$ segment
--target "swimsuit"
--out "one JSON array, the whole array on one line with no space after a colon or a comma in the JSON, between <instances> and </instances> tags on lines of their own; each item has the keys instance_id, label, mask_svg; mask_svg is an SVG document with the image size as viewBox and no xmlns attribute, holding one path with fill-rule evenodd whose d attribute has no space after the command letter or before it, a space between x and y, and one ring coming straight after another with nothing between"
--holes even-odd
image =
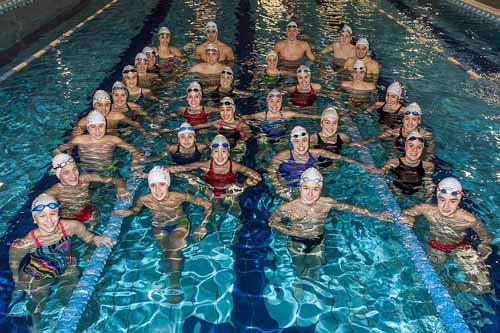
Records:
<instances>
[{"instance_id":1,"label":"swimsuit","mask_svg":"<svg viewBox=\"0 0 500 333\"><path fill-rule=\"evenodd\" d=\"M232 170L232 162L233 161L229 160L229 171L224 174L216 174L213 168L213 160L211 160L209 170L205 173L204 178L205 176L205 181L213 187L214 196L219 197L225 192L225 188L227 185L236 183L236 178L235 180L234 174Z\"/></svg>"},{"instance_id":2,"label":"swimsuit","mask_svg":"<svg viewBox=\"0 0 500 333\"><path fill-rule=\"evenodd\" d=\"M317 96L316 92L314 90L311 84L309 92L299 92L297 88L297 86L295 86L295 91L291 93L291 97L290 99L291 103L295 105L304 107L311 106L315 103Z\"/></svg>"},{"instance_id":3,"label":"swimsuit","mask_svg":"<svg viewBox=\"0 0 500 333\"><path fill-rule=\"evenodd\" d=\"M202 111L198 114L194 114L189 112L189 107L186 107L185 111L184 111L183 115L187 122L188 122L193 126L194 126L207 122L208 118L208 114L204 111L204 107L202 107Z\"/></svg>"},{"instance_id":4,"label":"swimsuit","mask_svg":"<svg viewBox=\"0 0 500 333\"><path fill-rule=\"evenodd\" d=\"M187 216L185 216L178 220L176 224L164 226L154 226L154 228L170 233L176 230L177 226L180 225L189 225L190 223L190 222Z\"/></svg>"},{"instance_id":5,"label":"swimsuit","mask_svg":"<svg viewBox=\"0 0 500 333\"><path fill-rule=\"evenodd\" d=\"M308 159L306 163L297 163L294 158L291 149L289 160L281 163L279 167L279 171L281 176L288 181L294 181L288 184L290 185L288 186L297 187L299 183L298 181L305 170L309 168L314 167L317 161L316 160L311 153L308 152Z\"/></svg>"},{"instance_id":6,"label":"swimsuit","mask_svg":"<svg viewBox=\"0 0 500 333\"><path fill-rule=\"evenodd\" d=\"M339 134L337 134L336 142L334 143L324 142L319 134L320 133L316 133L317 139L317 144L313 147L315 148L319 148L327 150L334 153L339 154L343 144L343 142ZM318 167L323 168L330 166L332 163L331 159L324 158L320 156L318 159Z\"/></svg>"},{"instance_id":7,"label":"swimsuit","mask_svg":"<svg viewBox=\"0 0 500 333\"><path fill-rule=\"evenodd\" d=\"M454 250L459 247L466 247L470 245L469 241L463 240L453 244L444 244L436 240L430 240L429 238L428 244L433 248L445 253L450 253Z\"/></svg>"},{"instance_id":8,"label":"swimsuit","mask_svg":"<svg viewBox=\"0 0 500 333\"><path fill-rule=\"evenodd\" d=\"M324 237L324 233L320 235L311 239L293 236L289 237L292 241L301 243L305 245L305 247L303 250L304 253L310 253L314 248L322 243Z\"/></svg>"},{"instance_id":9,"label":"swimsuit","mask_svg":"<svg viewBox=\"0 0 500 333\"><path fill-rule=\"evenodd\" d=\"M201 153L200 153L196 144L195 145L195 150L193 153L189 153L185 154L180 152L180 145L177 146L177 150L173 153L170 154L171 159L174 163L178 165L182 165L200 161L201 157Z\"/></svg>"},{"instance_id":10,"label":"swimsuit","mask_svg":"<svg viewBox=\"0 0 500 333\"><path fill-rule=\"evenodd\" d=\"M29 258L23 269L24 272L33 276L35 280L41 280L49 278L55 278L63 274L72 261L70 236L66 232L61 221L58 224L63 237L54 244L47 246L42 245L36 236L34 230L30 233L36 245L36 250L32 253L29 254Z\"/></svg>"},{"instance_id":11,"label":"swimsuit","mask_svg":"<svg viewBox=\"0 0 500 333\"><path fill-rule=\"evenodd\" d=\"M211 97L215 102L220 103L220 100L225 97L230 97L234 99L235 95L234 91L234 87L232 84L230 90L226 92L220 90L220 85L218 85L216 89L211 93Z\"/></svg>"},{"instance_id":12,"label":"swimsuit","mask_svg":"<svg viewBox=\"0 0 500 333\"><path fill-rule=\"evenodd\" d=\"M241 129L241 121L238 121L235 128L224 127L224 122L222 119L218 122L217 126L217 130L218 134L220 134L226 137L230 144L233 149L237 141L245 137L246 133Z\"/></svg>"},{"instance_id":13,"label":"swimsuit","mask_svg":"<svg viewBox=\"0 0 500 333\"><path fill-rule=\"evenodd\" d=\"M133 95L129 93L129 95L127 99L127 102L132 102L142 106L144 105L145 98L142 88L140 88L140 90L139 94L135 95Z\"/></svg>"},{"instance_id":14,"label":"swimsuit","mask_svg":"<svg viewBox=\"0 0 500 333\"><path fill-rule=\"evenodd\" d=\"M422 186L422 179L425 175L425 171L423 167L423 163L421 160L418 165L414 167L406 165L403 162L400 157L398 167L394 168L392 171L396 174L397 178L393 182L394 185L402 190L403 193L408 194L413 194L420 190Z\"/></svg>"},{"instance_id":15,"label":"swimsuit","mask_svg":"<svg viewBox=\"0 0 500 333\"><path fill-rule=\"evenodd\" d=\"M92 208L90 206L86 206L81 210L80 211L73 214L72 218L81 222L85 222L89 220L92 216L93 212Z\"/></svg>"},{"instance_id":16,"label":"swimsuit","mask_svg":"<svg viewBox=\"0 0 500 333\"><path fill-rule=\"evenodd\" d=\"M393 128L401 124L403 116L400 112L400 111L402 107L401 105L395 112L389 112L384 110L386 103L384 103L380 108L376 109L379 115L379 123L384 124L392 128Z\"/></svg>"},{"instance_id":17,"label":"swimsuit","mask_svg":"<svg viewBox=\"0 0 500 333\"><path fill-rule=\"evenodd\" d=\"M280 109L279 113L280 111L280 119L269 120L267 119L268 113L267 109L266 111L264 120L262 124L262 128L264 132L267 136L274 137L280 137L285 135L287 130L286 125L288 123L287 119L285 119Z\"/></svg>"}]
</instances>

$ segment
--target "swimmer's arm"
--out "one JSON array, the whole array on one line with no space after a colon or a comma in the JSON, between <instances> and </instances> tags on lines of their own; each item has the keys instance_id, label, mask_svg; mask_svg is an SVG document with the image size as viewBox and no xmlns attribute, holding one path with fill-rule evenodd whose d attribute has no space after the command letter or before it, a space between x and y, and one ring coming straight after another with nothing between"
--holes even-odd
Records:
<instances>
[{"instance_id":1,"label":"swimmer's arm","mask_svg":"<svg viewBox=\"0 0 500 333\"><path fill-rule=\"evenodd\" d=\"M348 144L352 141L350 136L344 133L340 132L338 134L344 143Z\"/></svg>"},{"instance_id":2,"label":"swimmer's arm","mask_svg":"<svg viewBox=\"0 0 500 333\"><path fill-rule=\"evenodd\" d=\"M305 46L304 50L306 55L309 60L314 61L316 60L314 55L309 44L310 43L304 42Z\"/></svg>"},{"instance_id":3,"label":"swimmer's arm","mask_svg":"<svg viewBox=\"0 0 500 333\"><path fill-rule=\"evenodd\" d=\"M279 169L279 165L285 161L290 155L289 150L284 150L273 157L269 165L268 170L268 175L275 189L275 192L283 198L287 200L292 199L286 195L286 190L279 181L278 171Z\"/></svg>"},{"instance_id":4,"label":"swimmer's arm","mask_svg":"<svg viewBox=\"0 0 500 333\"><path fill-rule=\"evenodd\" d=\"M128 143L117 137L115 137L116 143L118 147L122 148L127 150L132 154L131 169L136 169L139 165L141 159L141 155L138 149L132 145Z\"/></svg>"},{"instance_id":5,"label":"swimmer's arm","mask_svg":"<svg viewBox=\"0 0 500 333\"><path fill-rule=\"evenodd\" d=\"M34 250L34 244L33 240L27 239L27 237L23 237L25 238L18 239L13 242L9 250L9 265L12 273L13 279L15 284L17 284L19 280L19 274L20 264L23 258L29 253Z\"/></svg>"},{"instance_id":6,"label":"swimmer's arm","mask_svg":"<svg viewBox=\"0 0 500 333\"><path fill-rule=\"evenodd\" d=\"M385 103L383 102L377 102L366 110L368 112L370 112L381 107L383 107L381 106Z\"/></svg>"},{"instance_id":7,"label":"swimmer's arm","mask_svg":"<svg viewBox=\"0 0 500 333\"><path fill-rule=\"evenodd\" d=\"M370 173L375 173L378 169L370 165L365 164L344 156L334 153L324 149L310 149L310 152L315 155L330 159L337 160L341 160L345 162L353 164L365 170Z\"/></svg>"},{"instance_id":8,"label":"swimmer's arm","mask_svg":"<svg viewBox=\"0 0 500 333\"><path fill-rule=\"evenodd\" d=\"M381 168L385 174L389 173L387 172L398 167L399 165L399 159L395 158L392 158L388 160L385 165Z\"/></svg>"},{"instance_id":9,"label":"swimmer's arm","mask_svg":"<svg viewBox=\"0 0 500 333\"><path fill-rule=\"evenodd\" d=\"M139 122L133 120L126 116L125 116L120 120L134 127L140 131L142 135L146 136L147 134L146 130L143 128Z\"/></svg>"},{"instance_id":10,"label":"swimmer's arm","mask_svg":"<svg viewBox=\"0 0 500 333\"><path fill-rule=\"evenodd\" d=\"M70 141L68 143L62 144L55 149L53 151L53 155L56 155L67 151L70 152L74 147L78 145L78 141L77 140L80 136L74 138Z\"/></svg>"},{"instance_id":11,"label":"swimmer's arm","mask_svg":"<svg viewBox=\"0 0 500 333\"><path fill-rule=\"evenodd\" d=\"M426 212L429 212L435 208L431 205L427 204L421 204L407 209L403 209L400 220L397 222L406 224L412 227L415 221L415 217L421 215L425 215Z\"/></svg>"},{"instance_id":12,"label":"swimmer's arm","mask_svg":"<svg viewBox=\"0 0 500 333\"><path fill-rule=\"evenodd\" d=\"M212 208L213 206L211 202L202 198L186 193L186 197L185 200L186 202L190 202L196 205L200 206L204 208L204 218L200 226L201 226L205 227L209 220L209 218L212 212Z\"/></svg>"},{"instance_id":13,"label":"swimmer's arm","mask_svg":"<svg viewBox=\"0 0 500 333\"><path fill-rule=\"evenodd\" d=\"M210 121L212 122L203 123L193 126L194 129L203 129L213 127L217 127L218 121Z\"/></svg>"},{"instance_id":14,"label":"swimmer's arm","mask_svg":"<svg viewBox=\"0 0 500 333\"><path fill-rule=\"evenodd\" d=\"M84 174L79 177L83 177L90 182L111 183L113 183L116 187L117 191L117 195L120 197L131 197L131 194L126 190L124 182L121 178L116 178L105 176L104 176L97 174Z\"/></svg>"},{"instance_id":15,"label":"swimmer's arm","mask_svg":"<svg viewBox=\"0 0 500 333\"><path fill-rule=\"evenodd\" d=\"M324 198L325 202L329 204L334 208L338 210L348 210L356 214L362 215L378 219L384 221L391 222L391 214L387 212L377 213L372 212L368 209L344 203L339 202L331 198Z\"/></svg>"},{"instance_id":16,"label":"swimmer's arm","mask_svg":"<svg viewBox=\"0 0 500 333\"><path fill-rule=\"evenodd\" d=\"M210 161L202 161L198 162L195 162L183 165L168 166L165 169L172 173L177 173L189 171L197 169L201 169L208 170Z\"/></svg>"},{"instance_id":17,"label":"swimmer's arm","mask_svg":"<svg viewBox=\"0 0 500 333\"><path fill-rule=\"evenodd\" d=\"M233 167L236 172L240 172L246 176L245 180L244 185L250 186L254 186L262 180L262 178L260 174L254 170L238 163L234 162L233 163Z\"/></svg>"},{"instance_id":18,"label":"swimmer's arm","mask_svg":"<svg viewBox=\"0 0 500 333\"><path fill-rule=\"evenodd\" d=\"M308 114L300 113L292 111L284 111L286 112L282 112L285 117L294 118L306 118L317 119L321 119L321 117L320 115Z\"/></svg>"},{"instance_id":19,"label":"swimmer's arm","mask_svg":"<svg viewBox=\"0 0 500 333\"><path fill-rule=\"evenodd\" d=\"M84 117L79 120L77 124L73 129L71 134L71 138L73 138L79 135L83 135L85 133L86 127L86 117Z\"/></svg>"},{"instance_id":20,"label":"swimmer's arm","mask_svg":"<svg viewBox=\"0 0 500 333\"><path fill-rule=\"evenodd\" d=\"M169 150L170 146L168 146L164 151L157 156L156 157L152 157L147 159L148 162L155 162L160 160L167 156L171 151Z\"/></svg>"},{"instance_id":21,"label":"swimmer's arm","mask_svg":"<svg viewBox=\"0 0 500 333\"><path fill-rule=\"evenodd\" d=\"M484 226L484 224L471 214L465 211L461 210L465 216L465 218L470 225L470 226L477 234L481 240L481 242L478 247L478 251L482 258L485 259L488 257L492 250L491 247L491 238L489 234Z\"/></svg>"},{"instance_id":22,"label":"swimmer's arm","mask_svg":"<svg viewBox=\"0 0 500 333\"><path fill-rule=\"evenodd\" d=\"M212 113L221 111L219 109L219 108L216 107L204 106L204 111L208 113Z\"/></svg>"},{"instance_id":23,"label":"swimmer's arm","mask_svg":"<svg viewBox=\"0 0 500 333\"><path fill-rule=\"evenodd\" d=\"M320 92L322 89L322 88L321 84L315 83L311 83L311 84L313 88L316 92Z\"/></svg>"},{"instance_id":24,"label":"swimmer's arm","mask_svg":"<svg viewBox=\"0 0 500 333\"><path fill-rule=\"evenodd\" d=\"M425 150L429 159L433 157L433 153L435 146L435 141L431 132L425 129L422 129L421 132L424 137L425 141Z\"/></svg>"},{"instance_id":25,"label":"swimmer's arm","mask_svg":"<svg viewBox=\"0 0 500 333\"><path fill-rule=\"evenodd\" d=\"M334 48L334 44L336 43L331 43L331 44L325 47L320 51L319 56L323 56L325 54L329 52L333 52Z\"/></svg>"},{"instance_id":26,"label":"swimmer's arm","mask_svg":"<svg viewBox=\"0 0 500 333\"><path fill-rule=\"evenodd\" d=\"M182 58L183 56L182 52L177 48L175 47L170 47L169 45L169 48L173 55L177 57Z\"/></svg>"},{"instance_id":27,"label":"swimmer's arm","mask_svg":"<svg viewBox=\"0 0 500 333\"><path fill-rule=\"evenodd\" d=\"M318 141L318 136L319 134L317 133L315 133L311 135L309 140L309 144L310 146L314 146L317 145Z\"/></svg>"},{"instance_id":28,"label":"swimmer's arm","mask_svg":"<svg viewBox=\"0 0 500 333\"><path fill-rule=\"evenodd\" d=\"M70 235L74 235L81 239L86 243L92 243L97 246L103 244L111 248L112 248L114 244L110 237L106 236L99 236L92 232L88 231L84 224L78 221L74 220L61 220L60 224L63 223L65 228Z\"/></svg>"},{"instance_id":29,"label":"swimmer's arm","mask_svg":"<svg viewBox=\"0 0 500 333\"><path fill-rule=\"evenodd\" d=\"M204 51L203 44L198 46L195 49L194 59L197 61L203 60L202 59L202 55Z\"/></svg>"},{"instance_id":30,"label":"swimmer's arm","mask_svg":"<svg viewBox=\"0 0 500 333\"><path fill-rule=\"evenodd\" d=\"M349 145L354 146L364 146L372 143L381 139L382 139L393 136L392 131L393 130L388 130L377 136L372 137L362 141L353 142Z\"/></svg>"},{"instance_id":31,"label":"swimmer's arm","mask_svg":"<svg viewBox=\"0 0 500 333\"><path fill-rule=\"evenodd\" d=\"M237 89L233 89L233 93L234 93L240 96L249 97L253 95L254 94L248 91L245 91Z\"/></svg>"},{"instance_id":32,"label":"swimmer's arm","mask_svg":"<svg viewBox=\"0 0 500 333\"><path fill-rule=\"evenodd\" d=\"M123 209L115 210L113 211L113 215L124 217L127 217L133 215L137 215L140 211L144 205L144 199L143 201L144 196L141 196L136 202L133 206L128 209Z\"/></svg>"}]
</instances>

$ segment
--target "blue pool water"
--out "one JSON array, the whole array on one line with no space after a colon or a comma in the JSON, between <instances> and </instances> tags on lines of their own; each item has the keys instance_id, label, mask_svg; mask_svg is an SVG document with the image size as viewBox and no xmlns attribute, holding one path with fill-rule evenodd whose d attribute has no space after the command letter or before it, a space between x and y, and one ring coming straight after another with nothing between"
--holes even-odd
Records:
<instances>
[{"instance_id":1,"label":"blue pool water","mask_svg":"<svg viewBox=\"0 0 500 333\"><path fill-rule=\"evenodd\" d=\"M435 153L438 160L436 180L448 175L459 176L468 194L463 205L483 220L495 244L499 242L498 199L499 93L497 82L500 49L491 40L500 30L498 26L487 26L475 16L454 17L453 7L428 1L383 1L381 7L477 70L486 79L474 82L459 68L444 60L366 3L346 1L321 2L297 1L216 1L199 4L195 1L143 1L140 7L137 1L120 1L71 38L15 76L0 84L0 100L5 111L0 115L0 130L3 136L0 152L0 182L6 184L0 190L0 233L5 235L1 243L2 297L9 304L9 277L6 254L8 243L33 228L25 204L55 181L47 173L51 149L68 140L68 130L84 111L89 109L91 93L98 88L109 89L121 70L143 46L152 42L159 26L166 25L173 31L172 43L189 55L203 39L202 30L206 20L215 19L219 25L219 38L236 49L235 73L241 89L251 89L252 74L264 63L264 56L278 38L282 38L286 22L291 18L301 23L316 53L336 35L334 28L344 23L350 24L356 34L368 36L374 55L383 67L379 84L383 86L395 79L405 83L408 101L417 101L424 109L423 124L433 131L437 143ZM284 236L268 229L266 219L280 202L269 185L263 183L242 193L237 203L219 202L214 211L214 226L203 241L190 244L183 252L185 259L181 283L185 299L179 304L169 304L168 279L165 266L151 231L150 216L146 211L134 218L125 219L121 235L77 330L89 332L125 331L134 332L249 332L253 331L286 332L446 332L429 295L393 227L375 220L344 212L332 212L327 220L326 246L327 261L316 279L299 279L293 269ZM325 195L376 211L384 210L384 202L376 196L366 174L350 166L341 165L326 175ZM453 299L473 331L493 332L498 329L498 300L489 296L479 296L451 291ZM379 133L376 119L360 112L371 103L365 100L361 107L354 107L351 97L341 94L333 100L329 97L318 98L318 110L332 102L351 112L363 138ZM277 146L256 149L256 141L251 141L247 153L241 157L244 164L263 172L273 153L286 147L286 140ZM114 194L110 187L99 188L94 198L101 211L101 231L109 217ZM328 66L320 72L313 66L314 77L329 91L334 91L338 81L337 74ZM46 331L52 331L62 307L56 300L47 305L43 320ZM263 93L257 92L255 97L237 102L240 113L252 113L264 106ZM191 77L184 77L156 92L160 96L181 96ZM1 316L1 331L23 330L27 324L26 319ZM370 149L378 166L387 158L380 145L372 145ZM172 187L199 193L198 189L175 177ZM188 211L195 225L200 221L199 211L189 206ZM81 267L86 265L89 256L84 247L80 247ZM293 293L293 285L301 286L304 291L300 302ZM132 135L128 139L141 148L145 144L143 138ZM308 120L299 122L313 131L319 128L315 122ZM147 110L157 115L166 110L152 104ZM399 199L401 207L412 206L417 200ZM344 154L359 159L357 149L345 149ZM154 144L156 154L171 137ZM465 18L470 23L464 33L458 22ZM177 126L182 119L164 121L164 126ZM171 102L166 109L171 111L184 102ZM214 133L201 135L200 141L206 142ZM420 238L426 233L425 224L417 232ZM145 184L138 193L147 191Z\"/></svg>"}]
</instances>

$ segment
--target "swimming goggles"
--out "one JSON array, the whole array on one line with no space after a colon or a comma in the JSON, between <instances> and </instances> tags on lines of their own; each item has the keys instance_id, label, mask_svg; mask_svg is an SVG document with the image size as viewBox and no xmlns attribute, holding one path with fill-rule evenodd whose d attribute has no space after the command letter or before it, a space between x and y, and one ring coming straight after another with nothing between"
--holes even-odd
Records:
<instances>
[{"instance_id":1,"label":"swimming goggles","mask_svg":"<svg viewBox=\"0 0 500 333\"><path fill-rule=\"evenodd\" d=\"M304 184L306 182L323 183L323 179L319 177L315 177L301 176L301 180Z\"/></svg>"},{"instance_id":2,"label":"swimming goggles","mask_svg":"<svg viewBox=\"0 0 500 333\"><path fill-rule=\"evenodd\" d=\"M464 194L463 190L458 190L452 191L445 188L438 188L439 193L444 194L451 194L453 196L457 196L462 195Z\"/></svg>"},{"instance_id":3,"label":"swimming goggles","mask_svg":"<svg viewBox=\"0 0 500 333\"><path fill-rule=\"evenodd\" d=\"M188 93L193 92L199 93L202 91L198 88L188 88L187 91Z\"/></svg>"},{"instance_id":4,"label":"swimming goggles","mask_svg":"<svg viewBox=\"0 0 500 333\"><path fill-rule=\"evenodd\" d=\"M281 98L282 96L280 92L273 92L273 91L269 93L267 97L269 98L273 97L277 97Z\"/></svg>"},{"instance_id":5,"label":"swimming goggles","mask_svg":"<svg viewBox=\"0 0 500 333\"><path fill-rule=\"evenodd\" d=\"M215 55L219 52L215 49L207 49L209 50L205 50L205 53L208 55Z\"/></svg>"},{"instance_id":6,"label":"swimming goggles","mask_svg":"<svg viewBox=\"0 0 500 333\"><path fill-rule=\"evenodd\" d=\"M420 113L416 111L406 111L405 110L404 115L407 115L420 116Z\"/></svg>"},{"instance_id":7,"label":"swimming goggles","mask_svg":"<svg viewBox=\"0 0 500 333\"><path fill-rule=\"evenodd\" d=\"M128 69L130 70L126 70L122 71L122 74L135 73L137 73L137 70L135 69Z\"/></svg>"},{"instance_id":8,"label":"swimming goggles","mask_svg":"<svg viewBox=\"0 0 500 333\"><path fill-rule=\"evenodd\" d=\"M223 74L227 74L231 76L233 76L233 73L225 70L224 70L220 73Z\"/></svg>"},{"instance_id":9,"label":"swimming goggles","mask_svg":"<svg viewBox=\"0 0 500 333\"><path fill-rule=\"evenodd\" d=\"M148 59L146 58L137 58L139 59L135 59L135 63L141 63L139 62L147 63L148 61Z\"/></svg>"},{"instance_id":10,"label":"swimming goggles","mask_svg":"<svg viewBox=\"0 0 500 333\"><path fill-rule=\"evenodd\" d=\"M217 30L215 29L208 29L207 28L206 33L217 33Z\"/></svg>"},{"instance_id":11,"label":"swimming goggles","mask_svg":"<svg viewBox=\"0 0 500 333\"><path fill-rule=\"evenodd\" d=\"M225 149L228 149L229 148L229 144L228 143L224 143L220 144L218 143L214 143L211 145L212 149L219 149L217 148L221 147Z\"/></svg>"},{"instance_id":12,"label":"swimming goggles","mask_svg":"<svg viewBox=\"0 0 500 333\"><path fill-rule=\"evenodd\" d=\"M301 132L303 133L297 134L292 135L292 139L299 139L300 137L304 137L308 135L306 132Z\"/></svg>"},{"instance_id":13,"label":"swimming goggles","mask_svg":"<svg viewBox=\"0 0 500 333\"><path fill-rule=\"evenodd\" d=\"M405 140L408 141L412 141L417 140L423 143L424 142L424 138L422 137L418 137L412 136L410 137L409 137Z\"/></svg>"},{"instance_id":14,"label":"swimming goggles","mask_svg":"<svg viewBox=\"0 0 500 333\"><path fill-rule=\"evenodd\" d=\"M364 67L353 67L353 71L366 71L366 68Z\"/></svg>"},{"instance_id":15,"label":"swimming goggles","mask_svg":"<svg viewBox=\"0 0 500 333\"><path fill-rule=\"evenodd\" d=\"M234 106L235 104L229 101L225 101L220 105L229 106Z\"/></svg>"},{"instance_id":16,"label":"swimming goggles","mask_svg":"<svg viewBox=\"0 0 500 333\"><path fill-rule=\"evenodd\" d=\"M74 159L71 158L66 161L62 162L57 165L52 168L54 169L61 169L70 164L74 162Z\"/></svg>"},{"instance_id":17,"label":"swimming goggles","mask_svg":"<svg viewBox=\"0 0 500 333\"><path fill-rule=\"evenodd\" d=\"M51 209L57 209L62 207L60 204L56 203L49 203L47 204L41 204L37 205L31 209L31 212L40 212L44 210L47 207Z\"/></svg>"},{"instance_id":18,"label":"swimming goggles","mask_svg":"<svg viewBox=\"0 0 500 333\"><path fill-rule=\"evenodd\" d=\"M171 35L168 33L159 33L159 36L162 37L167 37Z\"/></svg>"},{"instance_id":19,"label":"swimming goggles","mask_svg":"<svg viewBox=\"0 0 500 333\"><path fill-rule=\"evenodd\" d=\"M193 127L189 126L183 126L185 127L181 127L178 129L178 133L181 133L187 131L193 132L195 131Z\"/></svg>"},{"instance_id":20,"label":"swimming goggles","mask_svg":"<svg viewBox=\"0 0 500 333\"><path fill-rule=\"evenodd\" d=\"M288 26L287 24L287 29L294 29L298 28L298 26L294 24L289 24Z\"/></svg>"},{"instance_id":21,"label":"swimming goggles","mask_svg":"<svg viewBox=\"0 0 500 333\"><path fill-rule=\"evenodd\" d=\"M310 74L311 73L310 69L304 68L301 68L297 69L297 74L304 73Z\"/></svg>"}]
</instances>

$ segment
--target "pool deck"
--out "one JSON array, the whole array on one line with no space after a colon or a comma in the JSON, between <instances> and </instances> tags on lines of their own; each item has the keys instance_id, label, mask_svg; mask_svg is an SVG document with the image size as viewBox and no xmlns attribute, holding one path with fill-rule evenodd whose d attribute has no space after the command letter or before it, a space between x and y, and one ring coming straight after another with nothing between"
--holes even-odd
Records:
<instances>
[{"instance_id":1,"label":"pool deck","mask_svg":"<svg viewBox=\"0 0 500 333\"><path fill-rule=\"evenodd\" d=\"M498 0L483 0L479 1L473 0L464 0L464 3L471 5L488 12L495 15L500 16L500 1Z\"/></svg>"}]
</instances>

